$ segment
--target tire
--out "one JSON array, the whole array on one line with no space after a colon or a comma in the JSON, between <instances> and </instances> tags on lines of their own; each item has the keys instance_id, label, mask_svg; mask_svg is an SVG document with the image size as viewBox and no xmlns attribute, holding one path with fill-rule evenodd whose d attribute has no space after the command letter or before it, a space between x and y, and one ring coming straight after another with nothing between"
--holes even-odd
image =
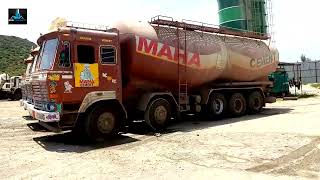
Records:
<instances>
[{"instance_id":1,"label":"tire","mask_svg":"<svg viewBox=\"0 0 320 180\"><path fill-rule=\"evenodd\" d=\"M9 94L7 98L11 101L15 100L15 95L13 94Z\"/></svg>"},{"instance_id":2,"label":"tire","mask_svg":"<svg viewBox=\"0 0 320 180\"><path fill-rule=\"evenodd\" d=\"M114 109L108 108L102 105L99 105L90 110L86 117L85 128L86 135L90 141L99 142L116 135L118 134L120 126L120 119L118 115Z\"/></svg>"},{"instance_id":3,"label":"tire","mask_svg":"<svg viewBox=\"0 0 320 180\"><path fill-rule=\"evenodd\" d=\"M229 101L228 107L229 111L229 113L233 116L241 116L245 114L246 112L246 101L244 97L241 93L234 93L231 97Z\"/></svg>"},{"instance_id":4,"label":"tire","mask_svg":"<svg viewBox=\"0 0 320 180\"><path fill-rule=\"evenodd\" d=\"M220 119L224 117L227 111L227 101L224 95L220 93L215 93L211 95L210 100L208 104L208 108L209 118L212 119Z\"/></svg>"},{"instance_id":5,"label":"tire","mask_svg":"<svg viewBox=\"0 0 320 180\"><path fill-rule=\"evenodd\" d=\"M259 113L262 109L264 102L263 103L263 98L260 92L256 91L255 91L251 93L248 98L248 110L250 114L252 114Z\"/></svg>"},{"instance_id":6,"label":"tire","mask_svg":"<svg viewBox=\"0 0 320 180\"><path fill-rule=\"evenodd\" d=\"M20 100L22 97L22 92L20 90L16 90L14 93L13 97L14 95L14 98L12 99L16 100Z\"/></svg>"},{"instance_id":7,"label":"tire","mask_svg":"<svg viewBox=\"0 0 320 180\"><path fill-rule=\"evenodd\" d=\"M151 102L150 103L147 108L144 115L145 120L148 125L155 130L161 130L165 128L169 123L171 119L171 114L172 114L171 110L171 106L169 102L165 99L161 98L157 98L159 99L156 99Z\"/></svg>"}]
</instances>

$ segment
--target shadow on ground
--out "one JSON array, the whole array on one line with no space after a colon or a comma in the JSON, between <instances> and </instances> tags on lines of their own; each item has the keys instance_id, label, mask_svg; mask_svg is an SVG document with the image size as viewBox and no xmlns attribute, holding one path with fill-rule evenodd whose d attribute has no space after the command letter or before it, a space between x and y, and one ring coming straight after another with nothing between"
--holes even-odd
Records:
<instances>
[{"instance_id":1,"label":"shadow on ground","mask_svg":"<svg viewBox=\"0 0 320 180\"><path fill-rule=\"evenodd\" d=\"M34 122L32 123L28 123L27 125L32 131L39 132L49 132L49 130L40 125L38 122Z\"/></svg>"},{"instance_id":2,"label":"shadow on ground","mask_svg":"<svg viewBox=\"0 0 320 180\"><path fill-rule=\"evenodd\" d=\"M90 143L86 140L82 139L79 137L75 136L70 132L59 134L49 135L41 137L34 138L35 143L36 142L45 149L49 151L60 152L62 153L67 152L75 152L80 153L102 148L119 146L120 145L136 142L141 140L134 138L135 135L154 136L160 136L177 132L189 132L208 128L218 126L244 121L249 121L253 120L257 121L261 120L265 117L286 113L288 113L293 109L287 108L265 108L261 113L254 115L249 115L241 117L235 118L227 118L223 120L202 120L204 119L193 115L184 116L183 121L179 121L174 123L166 129L162 131L156 132L151 128L143 121L139 122L132 123L128 128L127 126L126 132L118 136L100 143ZM32 123L31 123L27 125L32 129L36 126Z\"/></svg>"},{"instance_id":3,"label":"shadow on ground","mask_svg":"<svg viewBox=\"0 0 320 180\"><path fill-rule=\"evenodd\" d=\"M81 153L97 149L105 148L110 147L115 147L119 145L126 144L138 141L140 140L127 136L123 135L119 135L108 140L103 142L96 143L92 143L86 140L87 139L82 139L75 137L71 132L67 132L65 133L57 134L40 137L33 138L34 141L46 150L48 151L59 152L59 153L72 152Z\"/></svg>"},{"instance_id":4,"label":"shadow on ground","mask_svg":"<svg viewBox=\"0 0 320 180\"><path fill-rule=\"evenodd\" d=\"M157 132L161 134L166 134L176 132L189 132L217 126L225 125L243 121L260 120L263 118L275 115L288 113L294 109L288 108L264 108L262 112L258 114L252 115L248 115L240 117L232 118L226 118L222 120L207 119L193 115L188 115L184 116L183 121L179 121L174 123L165 130L161 132ZM134 134L149 135L153 135L155 134L153 130L147 124L143 122L138 122L140 123L135 123L133 126L128 129L128 132Z\"/></svg>"}]
</instances>

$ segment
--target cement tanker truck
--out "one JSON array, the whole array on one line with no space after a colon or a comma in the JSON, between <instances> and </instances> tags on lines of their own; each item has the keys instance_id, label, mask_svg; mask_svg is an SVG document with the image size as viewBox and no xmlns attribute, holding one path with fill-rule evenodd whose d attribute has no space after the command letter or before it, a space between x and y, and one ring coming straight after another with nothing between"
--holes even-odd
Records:
<instances>
[{"instance_id":1,"label":"cement tanker truck","mask_svg":"<svg viewBox=\"0 0 320 180\"><path fill-rule=\"evenodd\" d=\"M32 74L33 105L27 107L31 116L39 120L40 124L54 131L72 129L83 133L93 140L99 140L118 133L127 123L137 119L143 119L154 129L162 129L185 113L200 114L213 120L228 116L239 116L249 113L255 113L260 112L265 103L275 100L268 96L272 86L272 82L268 81L268 74L276 70L278 62L278 53L263 42L264 37L253 33L246 33L183 22L162 19L159 15L148 23L131 23L123 22L117 23L111 28L67 22L58 22L59 26L39 38L38 43L41 47L37 63L38 71Z\"/></svg>"}]
</instances>

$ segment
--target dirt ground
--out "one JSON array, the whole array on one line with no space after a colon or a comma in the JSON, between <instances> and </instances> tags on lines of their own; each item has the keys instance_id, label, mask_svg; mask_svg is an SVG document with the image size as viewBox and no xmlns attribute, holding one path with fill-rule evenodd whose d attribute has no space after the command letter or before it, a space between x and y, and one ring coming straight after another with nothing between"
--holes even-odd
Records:
<instances>
[{"instance_id":1,"label":"dirt ground","mask_svg":"<svg viewBox=\"0 0 320 180\"><path fill-rule=\"evenodd\" d=\"M28 114L19 106L19 102L0 101L0 179L45 179L49 178L60 179L166 179L292 179L320 179L320 96L315 98L303 99L296 101L281 101L267 106L261 114L217 121L200 121L192 118L186 122L174 124L164 134L156 134L146 131L137 131L138 127L143 128L144 124L137 124L137 127L115 139L100 144L84 144L76 139L71 138L70 133L56 134L49 132L42 128L34 121L22 118Z\"/></svg>"}]
</instances>

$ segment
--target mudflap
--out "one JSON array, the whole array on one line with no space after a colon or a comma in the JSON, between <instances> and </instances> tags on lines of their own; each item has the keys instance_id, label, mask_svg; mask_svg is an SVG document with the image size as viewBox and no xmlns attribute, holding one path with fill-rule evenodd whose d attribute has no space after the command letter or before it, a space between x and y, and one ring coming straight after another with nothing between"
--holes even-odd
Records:
<instances>
[{"instance_id":1,"label":"mudflap","mask_svg":"<svg viewBox=\"0 0 320 180\"><path fill-rule=\"evenodd\" d=\"M276 97L270 96L265 98L265 103L275 103L276 101Z\"/></svg>"}]
</instances>

